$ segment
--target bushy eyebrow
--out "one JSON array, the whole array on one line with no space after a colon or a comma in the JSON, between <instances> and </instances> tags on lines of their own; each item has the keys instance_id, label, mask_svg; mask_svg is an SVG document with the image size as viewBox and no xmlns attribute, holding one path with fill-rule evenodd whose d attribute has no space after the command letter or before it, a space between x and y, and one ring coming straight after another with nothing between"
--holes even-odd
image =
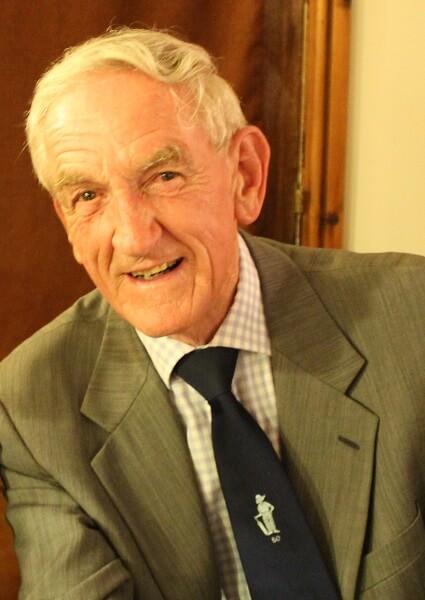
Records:
<instances>
[{"instance_id":1,"label":"bushy eyebrow","mask_svg":"<svg viewBox=\"0 0 425 600\"><path fill-rule=\"evenodd\" d=\"M70 174L60 178L56 183L52 185L52 194L56 194L62 190L63 188L70 187L77 185L92 183L92 180L84 176L78 175L74 175Z\"/></svg>"},{"instance_id":2,"label":"bushy eyebrow","mask_svg":"<svg viewBox=\"0 0 425 600\"><path fill-rule=\"evenodd\" d=\"M146 160L142 162L136 169L137 174L141 174L167 163L185 164L189 166L191 165L191 161L187 154L181 146L176 144L170 144L161 148ZM52 193L56 194L65 188L76 186L76 185L89 184L93 185L94 180L86 176L75 174L67 174L59 179L52 187Z\"/></svg>"},{"instance_id":3,"label":"bushy eyebrow","mask_svg":"<svg viewBox=\"0 0 425 600\"><path fill-rule=\"evenodd\" d=\"M160 149L140 165L138 169L139 172L144 172L157 167L164 163L172 162L173 163L188 163L190 162L186 154L181 146L174 144L170 144Z\"/></svg>"}]
</instances>

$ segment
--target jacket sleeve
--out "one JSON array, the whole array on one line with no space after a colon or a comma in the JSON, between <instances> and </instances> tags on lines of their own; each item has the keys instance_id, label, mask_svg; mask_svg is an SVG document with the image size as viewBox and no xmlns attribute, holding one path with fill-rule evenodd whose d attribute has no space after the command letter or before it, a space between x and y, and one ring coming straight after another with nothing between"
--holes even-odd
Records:
<instances>
[{"instance_id":1,"label":"jacket sleeve","mask_svg":"<svg viewBox=\"0 0 425 600\"><path fill-rule=\"evenodd\" d=\"M66 491L37 464L0 404L0 461L8 503L7 518L13 528L15 539L15 547L21 571L21 586L19 598L31 600L47 600L59 598L69 600L80 600L85 597L94 600L129 600L134 597L133 586L129 573L94 520L87 515Z\"/></svg>"}]
</instances>

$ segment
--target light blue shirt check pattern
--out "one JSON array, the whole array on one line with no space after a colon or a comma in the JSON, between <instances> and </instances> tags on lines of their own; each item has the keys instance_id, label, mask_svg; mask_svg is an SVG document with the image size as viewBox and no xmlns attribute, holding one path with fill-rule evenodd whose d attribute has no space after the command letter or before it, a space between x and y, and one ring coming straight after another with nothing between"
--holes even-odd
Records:
<instances>
[{"instance_id":1,"label":"light blue shirt check pattern","mask_svg":"<svg viewBox=\"0 0 425 600\"><path fill-rule=\"evenodd\" d=\"M211 417L209 403L190 386L173 373L174 366L183 355L193 350L190 345L165 337L153 339L137 331L162 380L170 391L170 400L175 407L182 421L209 523L216 552L223 600L251 600L221 489L215 463L210 433ZM238 287L232 307L216 334L207 346L225 346L240 349L232 387L235 395L251 413L269 437L277 453L280 454L275 395L270 363L270 342L265 319L259 279L255 265L243 238L239 235L240 269ZM257 508L253 498L253 519Z\"/></svg>"}]
</instances>

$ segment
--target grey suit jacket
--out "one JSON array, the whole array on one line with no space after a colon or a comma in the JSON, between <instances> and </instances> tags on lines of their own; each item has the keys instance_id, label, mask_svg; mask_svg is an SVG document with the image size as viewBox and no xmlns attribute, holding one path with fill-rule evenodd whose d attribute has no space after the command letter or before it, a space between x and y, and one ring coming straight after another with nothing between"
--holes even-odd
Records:
<instances>
[{"instance_id":1,"label":"grey suit jacket","mask_svg":"<svg viewBox=\"0 0 425 600\"><path fill-rule=\"evenodd\" d=\"M69 599L218 600L220 595L212 543L182 428L167 399L167 392L131 326L118 317L95 290L13 352L0 366L0 456L9 502L8 517L14 529L23 579L21 597L34 599L63 598ZM283 460L331 572L345 600L401 600L425 598L425 532L422 514L425 509L425 344L425 259L398 255L355 255L347 252L299 248L248 238L260 275L272 348L272 364L283 450Z\"/></svg>"}]
</instances>

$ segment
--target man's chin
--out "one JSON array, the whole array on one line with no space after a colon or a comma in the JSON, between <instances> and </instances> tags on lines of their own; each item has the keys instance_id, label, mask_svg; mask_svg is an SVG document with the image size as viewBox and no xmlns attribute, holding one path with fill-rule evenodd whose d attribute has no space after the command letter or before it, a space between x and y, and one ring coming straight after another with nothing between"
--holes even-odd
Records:
<instances>
[{"instance_id":1,"label":"man's chin","mask_svg":"<svg viewBox=\"0 0 425 600\"><path fill-rule=\"evenodd\" d=\"M168 337L176 339L181 335L184 337L186 328L184 323L178 323L165 317L162 318L156 313L152 319L142 319L128 315L128 317L122 314L125 319L139 331L145 335L153 338Z\"/></svg>"},{"instance_id":2,"label":"man's chin","mask_svg":"<svg viewBox=\"0 0 425 600\"><path fill-rule=\"evenodd\" d=\"M164 323L155 327L151 324L147 325L144 323L140 323L134 327L146 336L153 338L167 337L182 342L191 346L196 346L203 345L208 342L211 336L210 336L197 329L198 328L178 326L174 325L174 327L170 324L164 327Z\"/></svg>"},{"instance_id":3,"label":"man's chin","mask_svg":"<svg viewBox=\"0 0 425 600\"><path fill-rule=\"evenodd\" d=\"M183 330L189 325L190 319L184 318L184 314L179 317L179 311L177 306L170 303L167 304L159 302L147 302L145 297L133 297L130 301L120 302L120 298L108 298L105 293L106 298L114 310L126 321L136 329L147 336L154 338L170 336Z\"/></svg>"},{"instance_id":4,"label":"man's chin","mask_svg":"<svg viewBox=\"0 0 425 600\"><path fill-rule=\"evenodd\" d=\"M169 305L167 309L162 305L157 304L146 309L146 303L144 307L139 310L138 306L125 306L115 307L115 310L138 331L152 338L169 337L193 346L202 345L208 342L211 338L215 331L213 324L209 319L205 322L195 318L192 310L193 306L186 308L182 305Z\"/></svg>"}]
</instances>

